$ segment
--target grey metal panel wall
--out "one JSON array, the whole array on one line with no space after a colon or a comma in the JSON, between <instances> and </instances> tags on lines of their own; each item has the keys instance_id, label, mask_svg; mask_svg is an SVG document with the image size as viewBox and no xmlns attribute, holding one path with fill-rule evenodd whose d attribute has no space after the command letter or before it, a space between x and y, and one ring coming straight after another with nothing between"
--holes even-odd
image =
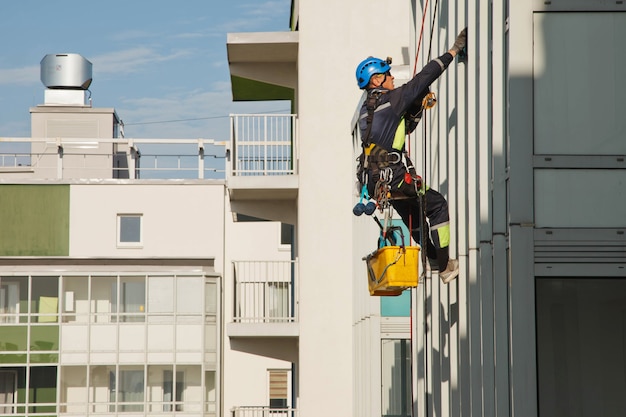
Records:
<instances>
[{"instance_id":1,"label":"grey metal panel wall","mask_svg":"<svg viewBox=\"0 0 626 417\"><path fill-rule=\"evenodd\" d=\"M448 2L430 2L425 20L424 44L417 70L426 63L431 30L433 35L431 56L436 57L449 48L462 28L468 26L468 60L465 64L453 63L432 88L438 94L438 105L425 116L426 129L415 138L414 148L419 165L422 151L426 150L426 158L421 167L429 184L447 197L450 205L452 234L451 255L460 258L461 274L458 280L447 286L433 279L418 289L416 323L426 319L426 334L416 336L417 386L416 415L485 416L510 416L512 392L509 383L509 310L509 269L508 202L507 125L506 110L507 26L508 8L506 1L484 2L477 0ZM416 2L416 26L419 30L425 1ZM520 316L528 309L519 302ZM421 141L425 138L427 146L422 148Z\"/></svg>"},{"instance_id":2,"label":"grey metal panel wall","mask_svg":"<svg viewBox=\"0 0 626 417\"><path fill-rule=\"evenodd\" d=\"M432 56L437 56L449 46L466 21L469 28L469 59L465 65L452 65L433 88L438 94L440 104L426 116L427 132L417 138L414 149L421 150L420 139L426 139L426 159L422 166L429 184L448 196L453 228L451 249L461 260L461 277L448 287L435 281L428 281L416 298L418 311L415 321L426 320L427 333L417 336L415 358L418 362L416 415L487 416L537 416L535 276L585 275L624 276L624 230L538 230L535 217L537 195L533 187L535 169L584 167L590 169L625 169L619 155L573 158L553 154L550 160L539 158L534 151L533 44L543 40L533 38L533 17L537 12L564 10L626 10L622 3L607 4L589 1L515 2L466 0L448 3L434 14L431 2L426 19L425 39L433 31ZM602 257L581 255L591 244ZM422 23L420 11L416 17L416 27ZM419 11L426 2L416 2ZM618 195L610 201L621 201ZM420 66L427 60L422 56Z\"/></svg>"}]
</instances>

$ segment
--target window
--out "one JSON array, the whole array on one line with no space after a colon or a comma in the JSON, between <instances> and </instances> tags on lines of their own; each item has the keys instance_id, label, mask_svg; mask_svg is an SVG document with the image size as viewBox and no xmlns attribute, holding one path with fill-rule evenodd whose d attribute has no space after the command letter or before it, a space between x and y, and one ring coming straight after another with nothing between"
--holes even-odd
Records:
<instances>
[{"instance_id":1,"label":"window","mask_svg":"<svg viewBox=\"0 0 626 417\"><path fill-rule=\"evenodd\" d=\"M123 247L142 247L142 214L118 214L117 220L118 236L118 246Z\"/></svg>"},{"instance_id":2,"label":"window","mask_svg":"<svg viewBox=\"0 0 626 417\"><path fill-rule=\"evenodd\" d=\"M143 322L145 319L145 298L146 292L145 281L145 277L120 277L119 298L119 303L118 300L117 282L112 282L111 297L111 310L114 314L119 312L119 322Z\"/></svg>"},{"instance_id":3,"label":"window","mask_svg":"<svg viewBox=\"0 0 626 417\"><path fill-rule=\"evenodd\" d=\"M281 246L291 246L293 243L294 226L289 224L281 223L280 234L280 242Z\"/></svg>"},{"instance_id":4,"label":"window","mask_svg":"<svg viewBox=\"0 0 626 417\"><path fill-rule=\"evenodd\" d=\"M626 416L626 352L624 348L626 339L626 278L579 277L537 277L536 282L537 376L539 416L570 416L575 415Z\"/></svg>"},{"instance_id":5,"label":"window","mask_svg":"<svg viewBox=\"0 0 626 417\"><path fill-rule=\"evenodd\" d=\"M119 374L119 381L116 381L115 372L110 372L109 376L110 380L110 403L118 402L118 412L139 412L143 411L144 393L144 374L143 370L135 369L120 369ZM115 407L112 404L111 408ZM113 412L115 410L109 410Z\"/></svg>"},{"instance_id":6,"label":"window","mask_svg":"<svg viewBox=\"0 0 626 417\"><path fill-rule=\"evenodd\" d=\"M173 371L169 370L163 370L163 411L183 411L183 407L182 402L184 401L183 397L184 389L184 371L177 371L175 381L173 378Z\"/></svg>"},{"instance_id":7,"label":"window","mask_svg":"<svg viewBox=\"0 0 626 417\"><path fill-rule=\"evenodd\" d=\"M412 412L411 379L411 363L409 341L405 339L383 339L381 349L381 395L382 417L410 417Z\"/></svg>"},{"instance_id":8,"label":"window","mask_svg":"<svg viewBox=\"0 0 626 417\"><path fill-rule=\"evenodd\" d=\"M58 287L59 277L55 276L32 276L31 281L30 308L32 320L41 323L52 323L57 322L58 310Z\"/></svg>"},{"instance_id":9,"label":"window","mask_svg":"<svg viewBox=\"0 0 626 417\"><path fill-rule=\"evenodd\" d=\"M14 371L0 371L0 414L13 414L16 412L14 404L16 403L17 395L17 373Z\"/></svg>"},{"instance_id":10,"label":"window","mask_svg":"<svg viewBox=\"0 0 626 417\"><path fill-rule=\"evenodd\" d=\"M269 407L272 409L281 409L288 408L289 378L289 371L285 370L269 370Z\"/></svg>"},{"instance_id":11,"label":"window","mask_svg":"<svg viewBox=\"0 0 626 417\"><path fill-rule=\"evenodd\" d=\"M13 282L0 282L0 323L17 323L17 320L19 312L19 283Z\"/></svg>"},{"instance_id":12,"label":"window","mask_svg":"<svg viewBox=\"0 0 626 417\"><path fill-rule=\"evenodd\" d=\"M290 319L289 302L289 298L290 282L267 282L266 302L265 305L266 309L265 316L269 318L272 321L281 321Z\"/></svg>"}]
</instances>

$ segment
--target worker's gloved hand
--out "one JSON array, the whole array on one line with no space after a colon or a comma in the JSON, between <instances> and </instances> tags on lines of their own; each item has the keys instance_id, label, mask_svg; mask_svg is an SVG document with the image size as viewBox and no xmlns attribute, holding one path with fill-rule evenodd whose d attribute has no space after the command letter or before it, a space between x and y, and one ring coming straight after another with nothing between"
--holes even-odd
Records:
<instances>
[{"instance_id":1,"label":"worker's gloved hand","mask_svg":"<svg viewBox=\"0 0 626 417\"><path fill-rule=\"evenodd\" d=\"M466 46L467 36L467 28L464 28L459 34L456 39L454 44L451 49L455 51L458 55Z\"/></svg>"}]
</instances>

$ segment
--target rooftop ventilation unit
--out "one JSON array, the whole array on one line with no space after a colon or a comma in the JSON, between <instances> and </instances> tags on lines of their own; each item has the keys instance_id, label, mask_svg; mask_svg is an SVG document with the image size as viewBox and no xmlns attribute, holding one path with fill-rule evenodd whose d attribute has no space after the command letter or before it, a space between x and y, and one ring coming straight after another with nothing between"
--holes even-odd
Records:
<instances>
[{"instance_id":1,"label":"rooftop ventilation unit","mask_svg":"<svg viewBox=\"0 0 626 417\"><path fill-rule=\"evenodd\" d=\"M47 54L41 61L41 81L47 88L52 89L87 90L92 82L92 63L78 54Z\"/></svg>"}]
</instances>

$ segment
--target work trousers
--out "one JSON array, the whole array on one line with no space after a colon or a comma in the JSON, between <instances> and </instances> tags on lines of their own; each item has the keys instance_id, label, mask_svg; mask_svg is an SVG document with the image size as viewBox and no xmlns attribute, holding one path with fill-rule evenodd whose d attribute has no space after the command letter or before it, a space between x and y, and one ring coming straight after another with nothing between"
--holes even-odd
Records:
<instances>
[{"instance_id":1,"label":"work trousers","mask_svg":"<svg viewBox=\"0 0 626 417\"><path fill-rule=\"evenodd\" d=\"M450 221L447 201L444 196L435 190L428 188L424 195L419 197L413 183L408 184L404 180L405 167L394 164L390 167L395 171L390 187L392 197L391 204L411 233L413 239L426 249L427 256L432 259L436 259L439 266L439 270L443 271L447 265L449 257L450 231ZM375 183L378 179L379 173L377 169L370 171L368 190L373 196ZM422 211L420 200L424 202L427 221L421 221ZM425 243L421 241L420 227L424 227L424 236L429 237Z\"/></svg>"}]
</instances>

